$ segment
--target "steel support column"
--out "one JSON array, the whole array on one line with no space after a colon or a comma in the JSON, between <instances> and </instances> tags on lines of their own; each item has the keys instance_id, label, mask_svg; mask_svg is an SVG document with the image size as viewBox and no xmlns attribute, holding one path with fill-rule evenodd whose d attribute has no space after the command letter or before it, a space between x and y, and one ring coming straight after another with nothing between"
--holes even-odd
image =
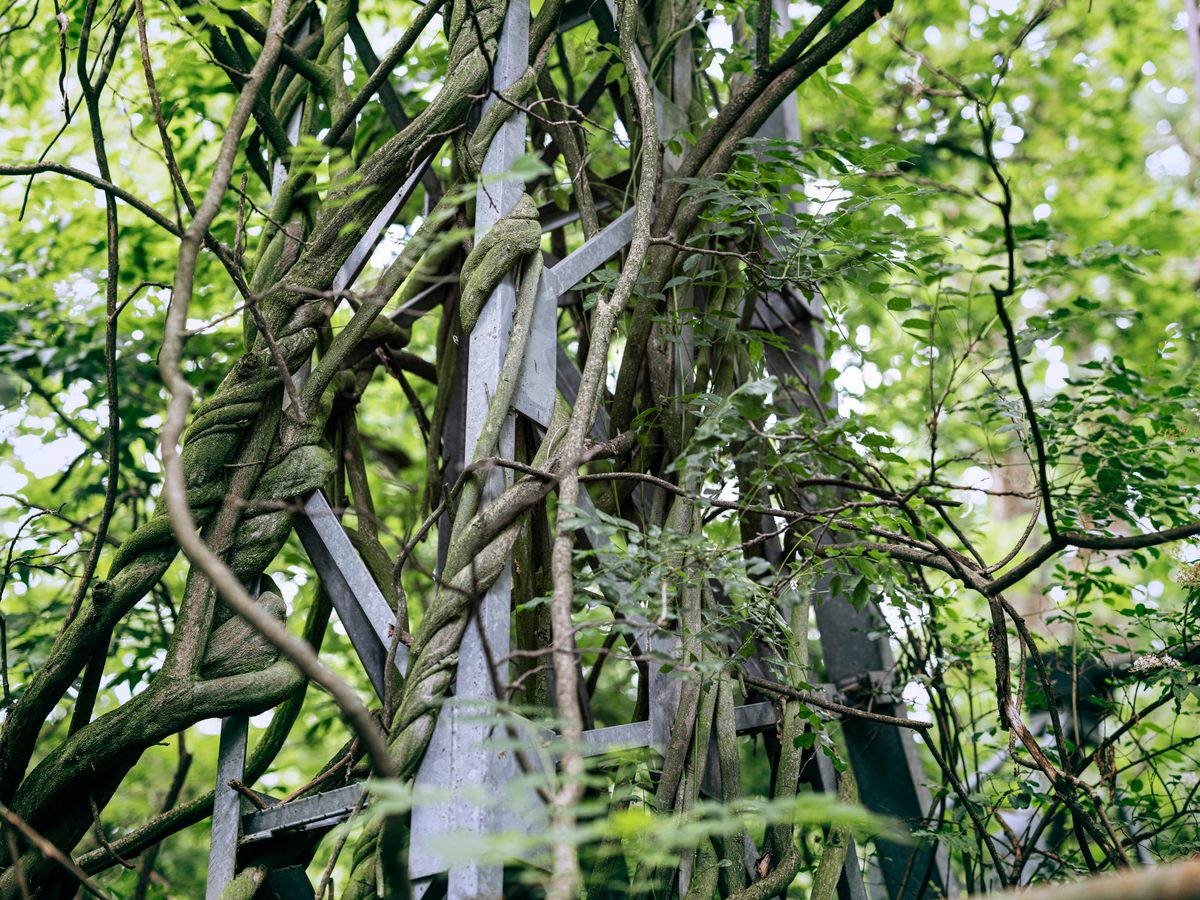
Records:
<instances>
[{"instance_id":1,"label":"steel support column","mask_svg":"<svg viewBox=\"0 0 1200 900\"><path fill-rule=\"evenodd\" d=\"M410 874L416 883L448 868L439 846L456 830L485 834L497 830L499 809L469 799L468 793L482 789L490 798L503 791L500 753L487 747L492 729L484 714L496 699L493 677L506 681L506 666L500 673L489 672L489 659L502 660L509 654L511 595L511 563L507 565L480 602L461 640L453 701L442 710L415 782L417 792L448 793L447 801L419 803L412 812ZM491 399L494 395L507 350L516 299L514 274L508 273L483 308L469 338L466 393L465 460L473 459ZM477 241L516 206L525 185L509 174L525 147L525 115L518 112L510 116L498 131L484 159L476 202L475 236ZM493 91L510 88L528 66L529 0L510 0L493 63ZM448 900L469 900L502 895L503 868L471 862L449 868ZM485 482L483 504L495 499L512 479L507 469L493 469ZM510 412L501 431L497 453L504 458L513 457L515 417ZM493 94L484 106L498 102Z\"/></svg>"}]
</instances>

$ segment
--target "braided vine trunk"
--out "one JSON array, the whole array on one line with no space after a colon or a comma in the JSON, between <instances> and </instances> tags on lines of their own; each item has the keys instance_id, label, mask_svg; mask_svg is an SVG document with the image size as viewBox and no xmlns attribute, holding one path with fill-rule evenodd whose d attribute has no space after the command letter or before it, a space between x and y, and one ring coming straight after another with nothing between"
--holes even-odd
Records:
<instances>
[{"instance_id":1,"label":"braided vine trunk","mask_svg":"<svg viewBox=\"0 0 1200 900\"><path fill-rule=\"evenodd\" d=\"M100 635L110 635L123 617L158 583L179 552L165 512L161 512L123 542L105 578L96 585L7 720L0 741L0 799L58 845L72 848L91 825L90 801L102 807L145 749L204 718L260 712L275 707L303 683L297 670L268 651L257 670L249 674L205 679L200 670L208 633L229 617L198 570L189 579L167 660L146 691L74 733L25 774L41 724L86 664ZM335 465L322 440L329 405L319 393L300 416L294 406L281 413L284 380L263 335L256 336L213 395L198 408L184 439L182 457L191 511L197 525L243 583L251 585L277 555L290 534L296 500L323 486ZM473 9L486 40L482 46L460 3L452 16L450 65L445 88L418 118L365 162L352 182L327 200L300 252L295 253L304 216L296 213L288 228L269 233L250 286L263 294L257 307L289 371L294 372L312 357L320 324L329 316L328 294L335 276L362 232L435 139L462 125L487 76L486 54L492 53L504 6L477 2ZM380 312L384 302L367 303L322 359L327 381ZM0 846L0 897L16 896L20 887L4 846ZM32 851L24 856L25 876L34 884L54 865ZM398 283L416 266L418 240L388 275ZM511 536L483 555L497 566L511 544ZM497 112L480 125L482 134L494 133L503 117ZM475 586L487 580L492 564L476 565ZM481 279L497 269L493 258L481 265ZM393 328L389 345L401 344Z\"/></svg>"},{"instance_id":2,"label":"braided vine trunk","mask_svg":"<svg viewBox=\"0 0 1200 900\"><path fill-rule=\"evenodd\" d=\"M372 341L396 351L408 343L408 330L379 317L388 302L412 298L428 277L441 275L456 245L439 239L456 217L471 212L457 190L449 190L342 330L323 343L337 275L369 225L423 159L451 135L457 187L478 184L481 162L500 126L548 76L545 65L563 2L547 0L532 26L528 69L500 101L472 117L486 91L506 9L505 0L452 0L444 8L449 51L442 90L420 113L318 202L304 190L311 178L297 149L247 280L256 315L247 317L246 350L192 416L181 454L190 513L207 542L246 587L257 583L288 540L298 500L327 485L337 466L330 448L332 388L359 375L346 375ZM198 567L188 575L166 660L144 692L69 734L29 770L40 728L102 644L107 645L124 617L158 584L178 555L178 543L164 510L126 539L6 721L0 737L0 799L59 847L73 849L146 749L202 719L259 713L303 698L303 675L229 612ZM663 333L650 334L655 301L674 272L678 249L699 220L702 204L671 185L659 199L655 245L646 256L660 153L647 81L628 121L640 154L637 196L641 252L590 322L596 330L579 413L559 403L541 446L529 454L542 477L525 476L484 506L485 466L470 472L455 500L449 545L437 592L414 635L389 734L389 753L402 779L414 778L455 677L458 649L476 601L500 575L521 533L521 518L568 472L565 509L581 491L573 477L603 394L609 341L634 290L633 315L613 407L614 452L629 451L636 398L657 409L668 455L679 454L692 426L669 400L679 389ZM526 194L472 249L460 270L455 340L468 340L484 305L504 276L515 272L518 298L506 355L477 446L466 449L477 463L493 456L517 389L543 264L537 206ZM692 736L724 728L729 783L737 783L731 696L710 694L697 713L699 683L685 686L659 785L657 809L685 811L695 785ZM798 67L782 67L729 106L710 145L702 139L679 170L688 177L722 172L742 139L807 75ZM395 885L380 883L380 853L400 859L377 818L354 843L345 898L377 897ZM705 656L700 613L714 604L698 578L675 574L669 618L682 622L686 654L696 662ZM324 96L332 122L326 149L344 153L353 143L356 113L343 84L335 77ZM335 68L346 33L348 3L330 2L318 62ZM702 525L693 501L678 497L663 507L661 519L678 538L693 535ZM655 29L677 41L695 17L695 4L663 5ZM298 78L277 92L269 121L289 121L309 87ZM32 850L21 857L24 878L53 897L52 863ZM640 19L636 4L621 7L621 60L631 63ZM709 361L722 389L732 388L732 358L745 352L731 340ZM6 845L0 845L0 898L18 897L21 887ZM454 357L448 345L439 365L439 420L448 401ZM320 343L321 354L293 402L284 403L286 381L312 360ZM579 204L589 238L598 225L589 191ZM778 791L795 794L795 758L790 757ZM575 161L577 184L587 178L574 142L564 155ZM728 866L740 866L740 851L712 847ZM431 2L414 23L414 38L439 8ZM282 618L280 599L268 590L259 602ZM556 593L563 582L568 626L573 592L570 581L556 577ZM269 126L262 126L278 157L289 151ZM865 20L889 4L868 3L852 15ZM427 453L436 459L441 430L436 422ZM732 289L722 300L731 316L741 297ZM850 28L816 65L858 33ZM555 552L570 568L570 540ZM792 839L790 830L778 838L780 856ZM648 279L636 284L645 257Z\"/></svg>"}]
</instances>

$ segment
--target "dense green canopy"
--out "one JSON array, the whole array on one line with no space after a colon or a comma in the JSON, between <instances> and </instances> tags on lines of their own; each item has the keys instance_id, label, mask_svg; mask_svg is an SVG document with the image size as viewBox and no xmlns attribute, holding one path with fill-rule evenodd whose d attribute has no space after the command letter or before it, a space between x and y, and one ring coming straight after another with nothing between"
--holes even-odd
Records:
<instances>
[{"instance_id":1,"label":"dense green canopy","mask_svg":"<svg viewBox=\"0 0 1200 900\"><path fill-rule=\"evenodd\" d=\"M204 891L220 717L252 714L248 785L278 798L376 775L376 801L310 851L306 871L340 897L400 889L409 793L479 597L511 561L515 615L502 725L514 708L558 731L560 767L536 777L556 803L544 834L505 832L460 845L463 858L506 863L512 882L556 896L678 896L681 868L695 897L756 896L735 850L746 837L764 851L758 896L827 896L850 835L864 864L899 831L938 842L962 891L981 892L1190 856L1197 848L1200 555L1198 341L1200 337L1200 25L1191 2L791 2L786 21L763 2L656 0L563 27L585 4L533 3L527 72L503 99L490 88L504 3L463 0L258 3L10 0L0 11L0 797L0 896L73 896L78 881L31 838L42 833L115 897L197 897ZM629 207L638 212L630 244L558 301L557 336L593 403L561 395L549 429L520 418L510 453L499 436L512 399L492 398L477 467L461 475L464 346L499 277L512 270L531 304L537 277ZM924 821L896 823L856 806L841 721L807 702L829 669L810 608L835 596L872 610L896 661L885 706L923 723L911 730L930 804ZM381 705L291 525L300 498L323 488L397 617L411 665ZM668 751L579 758L578 731L646 719L651 670L664 663L683 693ZM474 239L484 153L519 112L529 140L506 176L524 181L525 199L494 246ZM241 595L269 576L287 629L320 653L280 649L235 617L243 601L179 534L203 532ZM368 224L425 157L433 160L348 291L333 278ZM771 296L809 296L821 313L802 335L754 317ZM788 765L815 750L842 770L840 797L811 795ZM755 735L730 736L734 705L777 699L779 724ZM742 798L700 796L710 734ZM628 624L634 614L683 642L681 657L657 657ZM762 136L774 107L799 111L799 141ZM483 479L507 466L510 487L489 507ZM764 687L746 680L750 659L774 660ZM419 294L424 315L388 318Z\"/></svg>"}]
</instances>

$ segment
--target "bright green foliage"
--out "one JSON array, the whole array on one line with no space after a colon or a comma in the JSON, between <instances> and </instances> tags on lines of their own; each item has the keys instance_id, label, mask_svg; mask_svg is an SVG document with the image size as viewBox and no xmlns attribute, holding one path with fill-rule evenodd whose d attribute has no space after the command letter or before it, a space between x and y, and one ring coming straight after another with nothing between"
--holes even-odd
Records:
<instances>
[{"instance_id":1,"label":"bright green foliage","mask_svg":"<svg viewBox=\"0 0 1200 900\"><path fill-rule=\"evenodd\" d=\"M1200 565L1198 339L1199 107L1181 7L1162 1L1071 3L904 1L799 87L800 143L745 137L658 190L657 223L684 222L683 233L659 233L614 338L603 405L629 439L614 455L585 466L589 504L569 507L565 527L590 531L574 553L575 626L596 727L645 718L647 662L662 663L686 684L694 715L719 733L723 691L744 703L746 661L764 649L780 657L791 688L807 692L825 680L815 632L790 628L787 614L822 582L860 608L876 603L897 660L896 690L929 728L917 739L935 806L917 832L940 840L964 889L984 891L1002 883L967 802L997 838L1037 816L1048 820L1049 853L1033 850L1021 878L1040 882L1107 867L1108 830L1081 842L1065 810L1073 802L1157 859L1196 852ZM267 92L274 111L246 132L212 236L234 251L269 320L321 359L364 306L397 304L439 278L464 292L406 328L373 325L322 394L304 458L267 423L277 479L240 500L279 501L323 482L390 602L403 606L428 687L396 688L391 749L407 777L421 758L470 608L438 592L436 533L396 565L409 539L457 482L439 456L460 350L495 279L537 249L536 207L570 209L578 193L554 121L594 80L606 88L578 134L600 220L643 197L626 178L642 136L622 55L590 24L549 43L543 80L523 84L534 139L515 171L528 185L513 239L468 256L474 176L499 112L470 139L462 129L487 70L462 4L452 4L448 29L439 13L389 77L393 110L374 97L331 148L325 134L369 76L354 40L290 33L290 44L330 78L320 90L282 64ZM161 501L159 442L167 401L156 366L180 241L123 200L119 208L119 482L107 486L104 194L77 177L0 175L0 612L4 637L2 726L53 654L110 490L117 503L92 586L130 561L175 550ZM708 734L680 750L688 767L664 801L661 759L646 752L603 758L584 772L589 790L570 824L532 838L514 831L457 845L462 858L510 863L563 842L579 854L587 897L662 886L683 852L723 871L710 890L733 896L728 846L748 835L760 846L782 827L796 858L791 895L808 896L828 825L857 835L862 852L895 825L828 798L772 796L776 735L742 739L740 803L701 799L695 770ZM248 70L261 49L243 17L267 21L266 5L146 6L149 46L167 136L192 198L204 195L237 94L228 69ZM44 158L95 175L95 155L75 67L85 3L14 2L0 16L0 169ZM664 144L664 158L685 158L756 70L755 35L760 3L651 3L641 37L653 80L666 89L680 39L696 73L686 123ZM514 518L478 537L478 479L459 484L467 513L455 521L450 576L489 575L513 557L517 646L544 654L550 640L555 493L518 475ZM191 216L166 167L129 2L95 10L91 54L122 32L100 107L112 178L180 231ZM202 252L187 327L184 373L196 392L196 422L254 356L273 410L283 395L277 374L221 258ZM106 840L127 836L165 808L203 799L214 783L216 722L183 712L99 802ZM161 579L133 599L106 647L93 727L149 689L181 638L174 629L195 572L167 554ZM255 720L250 743L268 746L256 786L282 797L345 756L352 733L325 691L294 691L295 673L278 666L279 706ZM1048 759L1082 781L1053 784L1007 727L1006 700L1031 724L1043 691L1032 649L1065 679L1101 659L1120 670L1106 698L1064 698L1070 721L1105 714L1112 747L1051 746ZM134 871L112 864L83 818L65 847L116 896L200 896L208 837L202 806ZM328 611L310 564L279 514L270 564L294 634L311 627L325 663L369 699L372 691L340 626L324 627ZM397 137L397 116L443 138L422 191L400 213L358 284L383 286L323 313L334 266L427 141ZM744 305L784 288L819 297L824 317L805 372L775 365L795 335L754 327ZM384 780L333 871L334 886L374 890L376 841L414 802L407 785ZM617 257L563 301L558 337L580 363L594 310L612 293L624 261ZM792 745L847 763L837 722L796 698L780 705L798 731ZM30 772L66 742L83 683L73 676L38 727ZM386 52L425 7L361 2L355 12L377 52ZM192 507L215 513L244 458L193 450L188 471L211 490ZM621 617L648 611L657 626L685 634L684 658L631 658L640 632ZM545 673L516 658L522 686L504 707L554 725ZM276 131L305 98L283 202L271 203ZM517 461L561 478L560 429L547 438L522 426ZM824 4L804 4L770 46L777 58ZM584 243L584 226L572 225L540 243L556 259ZM515 781L503 803L570 780L537 774ZM1011 748L1022 759L975 779L988 757ZM507 737L497 745L547 754L562 745ZM319 848L308 872L319 881L341 831ZM253 417L241 408L229 443L243 450ZM345 20L347 3L313 4L325 21ZM489 47L500 5L483 10ZM279 287L284 271L309 293ZM513 876L545 885L540 868ZM194 706L222 715L221 697ZM782 564L762 549L781 539Z\"/></svg>"}]
</instances>

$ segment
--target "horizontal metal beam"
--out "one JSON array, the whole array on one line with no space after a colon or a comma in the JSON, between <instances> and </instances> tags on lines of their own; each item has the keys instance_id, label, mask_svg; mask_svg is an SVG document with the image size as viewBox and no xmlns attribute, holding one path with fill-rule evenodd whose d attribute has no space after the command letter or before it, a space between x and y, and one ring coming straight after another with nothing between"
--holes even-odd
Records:
<instances>
[{"instance_id":1,"label":"horizontal metal beam","mask_svg":"<svg viewBox=\"0 0 1200 900\"><path fill-rule=\"evenodd\" d=\"M776 704L768 701L763 701L736 707L734 711L734 716L737 733L742 734L763 730L770 727L774 727L778 720L778 710Z\"/></svg>"},{"instance_id":2,"label":"horizontal metal beam","mask_svg":"<svg viewBox=\"0 0 1200 900\"><path fill-rule=\"evenodd\" d=\"M347 819L358 804L362 793L362 786L358 783L249 813L242 820L243 835L241 843L248 844L266 840L285 832L305 831L333 826Z\"/></svg>"},{"instance_id":3,"label":"horizontal metal beam","mask_svg":"<svg viewBox=\"0 0 1200 900\"><path fill-rule=\"evenodd\" d=\"M362 560L322 491L316 491L305 500L303 513L295 517L296 531L378 695L382 698L385 688L384 669L395 623L395 614ZM399 644L394 662L402 675L406 669L407 647Z\"/></svg>"},{"instance_id":4,"label":"horizontal metal beam","mask_svg":"<svg viewBox=\"0 0 1200 900\"><path fill-rule=\"evenodd\" d=\"M567 210L562 210L554 201L538 207L538 217L543 233L548 233L564 227L578 220L580 216L578 205L574 203L569 206ZM629 170L625 169L614 175L593 184L595 188L620 196L627 192L631 177ZM598 195L594 201L595 212L603 212L615 205L612 199L604 196L597 191Z\"/></svg>"},{"instance_id":5,"label":"horizontal metal beam","mask_svg":"<svg viewBox=\"0 0 1200 900\"><path fill-rule=\"evenodd\" d=\"M583 756L588 757L595 756L621 749L635 749L649 746L651 738L650 722L646 720L590 730L583 732L583 738L586 745L583 749Z\"/></svg>"},{"instance_id":6,"label":"horizontal metal beam","mask_svg":"<svg viewBox=\"0 0 1200 900\"><path fill-rule=\"evenodd\" d=\"M362 791L361 784L352 784L334 790L248 813L242 819L242 843L247 844L269 839L285 832L329 827L347 819L358 804ZM584 755L589 757L621 749L635 749L649 746L651 741L651 726L649 720L584 731L583 736L585 744ZM773 726L776 720L776 706L769 702L760 702L737 707L734 711L738 734L743 734ZM529 732L542 734L544 730L530 722L523 722ZM541 739L550 741L554 735L545 732Z\"/></svg>"},{"instance_id":7,"label":"horizontal metal beam","mask_svg":"<svg viewBox=\"0 0 1200 900\"><path fill-rule=\"evenodd\" d=\"M571 289L624 248L632 240L636 208L630 208L552 268L543 274L542 290L553 290L555 298Z\"/></svg>"},{"instance_id":8,"label":"horizontal metal beam","mask_svg":"<svg viewBox=\"0 0 1200 900\"><path fill-rule=\"evenodd\" d=\"M650 747L652 738L651 723L646 720L635 722L585 731L582 736L587 746L583 750L584 756L595 756L616 750ZM736 707L734 712L737 734L745 734L774 727L777 721L777 709L774 703L764 701Z\"/></svg>"},{"instance_id":9,"label":"horizontal metal beam","mask_svg":"<svg viewBox=\"0 0 1200 900\"><path fill-rule=\"evenodd\" d=\"M629 209L553 267L542 272L535 301L535 307L517 389L513 404L516 409L543 427L548 427L553 410L557 360L557 299L615 255L631 241L636 210Z\"/></svg>"}]
</instances>

